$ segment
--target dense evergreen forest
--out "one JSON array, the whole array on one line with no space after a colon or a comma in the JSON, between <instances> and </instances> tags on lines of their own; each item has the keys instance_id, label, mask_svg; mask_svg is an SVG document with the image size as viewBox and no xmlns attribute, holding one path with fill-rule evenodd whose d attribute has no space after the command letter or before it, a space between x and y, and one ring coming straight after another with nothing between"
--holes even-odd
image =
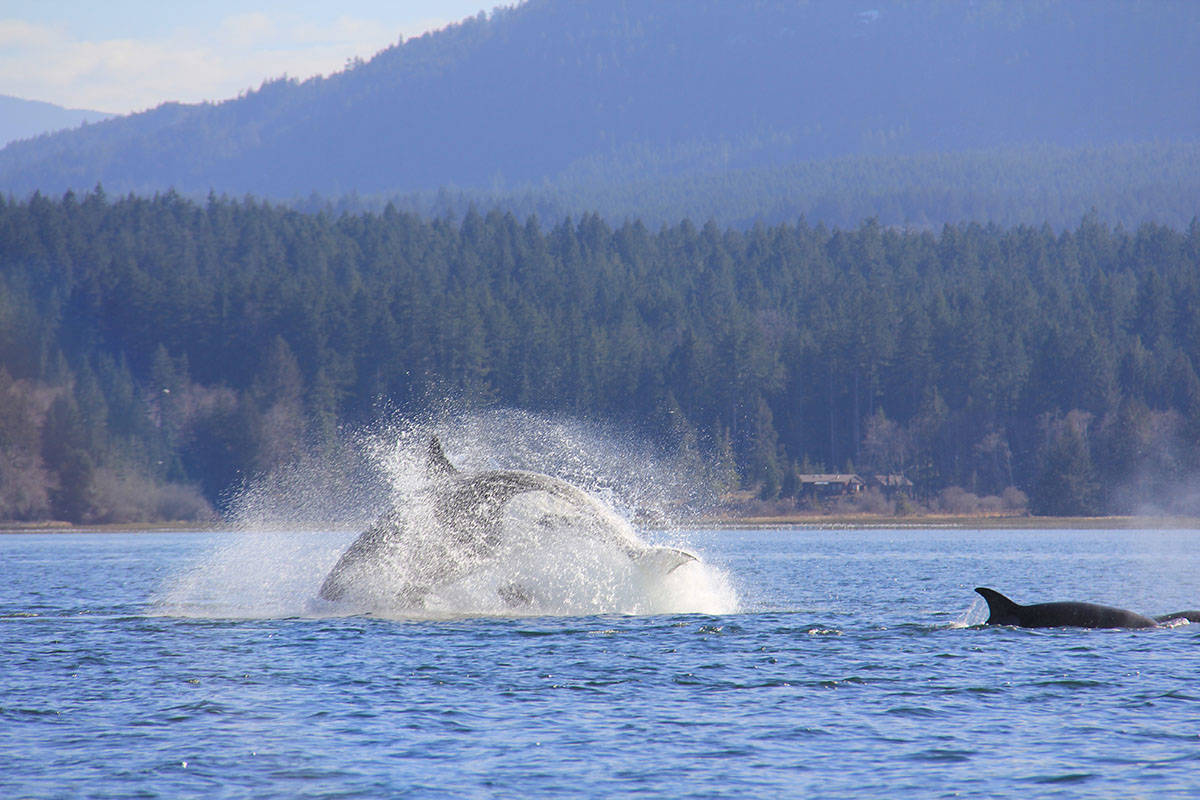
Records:
<instances>
[{"instance_id":1,"label":"dense evergreen forest","mask_svg":"<svg viewBox=\"0 0 1200 800\"><path fill-rule=\"evenodd\" d=\"M935 233L896 230L870 220L848 230L796 222L743 230L684 222L652 231L638 221L612 227L594 215L547 224L499 211L430 220L389 207L378 214L310 214L253 200L193 202L174 194L111 200L98 188L87 194L0 200L0 518L102 520L203 516L237 482L331 445L340 429L371 421L383 403L414 410L439 397L571 414L627 426L671 449L737 467L736 481L769 500L794 494L797 472L852 469L904 474L914 481L917 503L1024 491L1033 511L1051 514L1136 510L1147 504L1171 511L1196 510L1185 490L1200 464L1200 222L1181 230L1148 224L1126 231L1086 217L1070 230L952 224Z\"/></svg>"},{"instance_id":2,"label":"dense evergreen forest","mask_svg":"<svg viewBox=\"0 0 1200 800\"><path fill-rule=\"evenodd\" d=\"M1200 141L1148 143L1074 147L1026 146L951 153L860 156L753 168L721 167L717 148L682 148L675 153L629 152L581 163L557 178L505 191L455 189L387 195L344 195L333 199L312 195L291 203L304 211L379 212L388 204L426 216L464 215L470 207L508 209L522 220L533 213L546 220L595 212L611 222L636 218L653 227L686 219L719 220L724 226L748 228L759 222L770 225L804 218L830 226L851 227L872 216L885 226L939 229L942 224L984 220L1007 226L1048 224L1059 230L1075 226L1084 215L1093 214L1098 220L1133 228L1148 220L1184 229L1200 209Z\"/></svg>"}]
</instances>

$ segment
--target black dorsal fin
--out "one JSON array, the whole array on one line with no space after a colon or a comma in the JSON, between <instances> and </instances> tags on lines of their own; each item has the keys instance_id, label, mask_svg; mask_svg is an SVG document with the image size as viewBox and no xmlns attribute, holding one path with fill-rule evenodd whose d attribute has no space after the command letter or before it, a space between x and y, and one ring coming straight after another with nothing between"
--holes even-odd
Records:
<instances>
[{"instance_id":1,"label":"black dorsal fin","mask_svg":"<svg viewBox=\"0 0 1200 800\"><path fill-rule=\"evenodd\" d=\"M446 456L438 437L435 435L430 438L427 456L426 470L430 477L449 478L458 476L459 472L450 462Z\"/></svg>"},{"instance_id":2,"label":"black dorsal fin","mask_svg":"<svg viewBox=\"0 0 1200 800\"><path fill-rule=\"evenodd\" d=\"M1011 625L1018 624L1018 612L1021 606L1002 594L992 589L985 587L978 587L974 590L985 598L989 608L989 617L986 624Z\"/></svg>"}]
</instances>

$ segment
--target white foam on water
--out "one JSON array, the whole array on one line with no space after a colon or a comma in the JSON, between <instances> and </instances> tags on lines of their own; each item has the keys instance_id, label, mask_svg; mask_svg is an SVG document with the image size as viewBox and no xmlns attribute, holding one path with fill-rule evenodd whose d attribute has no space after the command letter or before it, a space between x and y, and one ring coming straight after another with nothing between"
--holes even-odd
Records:
<instances>
[{"instance_id":1,"label":"white foam on water","mask_svg":"<svg viewBox=\"0 0 1200 800\"><path fill-rule=\"evenodd\" d=\"M346 487L344 474L331 477L319 462L273 475L246 488L235 505L236 531L193 567L165 582L154 599L158 613L209 618L271 618L366 614L401 619L552 615L736 613L739 599L727 575L682 544L696 558L680 565L672 551L653 551L650 558L630 558L652 547L627 519L634 509L663 517L662 507L680 507L678 488L687 482L679 474L663 481L670 468L577 422L542 419L525 413L491 413L439 425L391 424L359 437L355 448L370 468L362 479L366 486ZM451 539L436 520L424 466L425 446L434 430L443 436L450 459L468 474L482 468L524 468L559 475L588 492L590 503L576 505L544 492L527 492L508 501L500 523L500 546L484 556ZM378 567L351 576L352 593L333 603L317 597L324 579L349 544L382 513L390 511L401 528Z\"/></svg>"},{"instance_id":2,"label":"white foam on water","mask_svg":"<svg viewBox=\"0 0 1200 800\"><path fill-rule=\"evenodd\" d=\"M155 612L169 616L227 619L248 618L287 618L311 615L308 607L326 573L353 535L346 533L264 529L228 532L214 549L189 568L167 579L152 599Z\"/></svg>"}]
</instances>

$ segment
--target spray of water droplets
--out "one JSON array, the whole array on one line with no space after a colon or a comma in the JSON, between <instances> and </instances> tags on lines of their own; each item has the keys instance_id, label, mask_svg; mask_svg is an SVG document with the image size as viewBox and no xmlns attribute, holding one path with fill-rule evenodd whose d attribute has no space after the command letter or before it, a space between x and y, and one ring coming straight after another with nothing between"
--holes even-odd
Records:
<instances>
[{"instance_id":1,"label":"spray of water droplets","mask_svg":"<svg viewBox=\"0 0 1200 800\"><path fill-rule=\"evenodd\" d=\"M511 411L489 411L420 420L390 418L348 438L343 446L254 481L240 491L231 505L232 531L198 563L165 582L154 602L164 614L227 618L319 616L363 614L400 618L449 618L486 615L543 615L731 613L738 609L738 597L725 573L698 556L679 566L669 562L676 549L690 552L682 532L662 523L694 509L703 494L677 465L645 445L578 421ZM426 463L429 438L438 435L451 462L467 476L485 470L528 470L555 476L585 491L590 501L581 505L538 491L516 495L503 506L497 546L483 555L455 540L438 521ZM324 580L350 544L383 516L397 529L377 561L343 601L331 602L317 596ZM652 520L654 530L640 530L630 520Z\"/></svg>"}]
</instances>

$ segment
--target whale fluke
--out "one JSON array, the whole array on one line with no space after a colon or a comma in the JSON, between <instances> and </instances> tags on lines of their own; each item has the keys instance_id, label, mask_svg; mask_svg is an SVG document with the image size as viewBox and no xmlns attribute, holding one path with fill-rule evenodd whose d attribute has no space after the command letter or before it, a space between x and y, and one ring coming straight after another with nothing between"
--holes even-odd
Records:
<instances>
[{"instance_id":1,"label":"whale fluke","mask_svg":"<svg viewBox=\"0 0 1200 800\"><path fill-rule=\"evenodd\" d=\"M641 566L664 574L668 574L687 563L697 560L695 556L684 551L668 547L652 547L632 555L633 560Z\"/></svg>"}]
</instances>

